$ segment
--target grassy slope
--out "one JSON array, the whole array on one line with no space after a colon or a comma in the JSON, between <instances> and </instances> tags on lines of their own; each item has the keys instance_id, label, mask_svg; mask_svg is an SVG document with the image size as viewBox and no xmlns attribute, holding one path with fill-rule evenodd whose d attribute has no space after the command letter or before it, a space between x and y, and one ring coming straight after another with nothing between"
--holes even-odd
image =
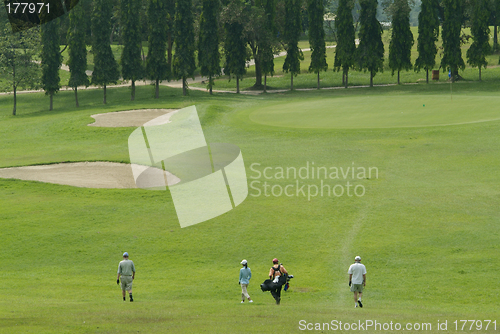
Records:
<instances>
[{"instance_id":1,"label":"grassy slope","mask_svg":"<svg viewBox=\"0 0 500 334\"><path fill-rule=\"evenodd\" d=\"M403 322L433 322L460 319L495 319L500 309L491 301L498 299L499 288L493 283L498 275L499 191L498 121L445 127L334 130L276 128L250 122L249 114L263 104L301 101L305 98L331 98L332 92L291 93L252 97L219 94L212 98L201 92L192 91L189 97L183 98L180 91L162 87L161 100L153 100L151 87L138 87L137 101L130 103L128 88L110 89L108 106L102 106L100 91L81 91L81 109L75 109L71 92L60 92L55 102L55 110L49 114L40 103L43 93L20 96L19 117L9 116L10 97L0 96L0 167L67 161L95 160L128 161L127 138L134 128L104 129L87 127L93 113L151 107L176 108L196 103L208 142L228 142L241 146L249 178L255 175L249 165L302 167L308 162L321 166L376 166L380 171L378 179L352 181L366 187L365 197L317 197L309 201L303 197L249 197L238 208L205 223L180 230L168 192L84 189L33 182L0 180L3 269L0 332L75 333L117 332L214 333L263 333L274 327L286 332L298 331L299 320L319 322L368 320ZM270 259L277 256L296 277L279 308L273 305L270 294L260 292L258 284L266 277ZM364 310L353 309L345 272L355 254L361 254L369 271ZM126 249L138 266L134 304L121 302L115 280L117 261ZM415 94L448 94L448 85L420 85L408 87L391 87L334 92L336 96ZM236 280L241 259L247 258L254 274L249 290L256 303L240 305ZM472 95L498 91L498 84L461 84L455 94ZM269 180L285 187L291 180ZM344 179L329 182L345 184Z\"/></svg>"}]
</instances>

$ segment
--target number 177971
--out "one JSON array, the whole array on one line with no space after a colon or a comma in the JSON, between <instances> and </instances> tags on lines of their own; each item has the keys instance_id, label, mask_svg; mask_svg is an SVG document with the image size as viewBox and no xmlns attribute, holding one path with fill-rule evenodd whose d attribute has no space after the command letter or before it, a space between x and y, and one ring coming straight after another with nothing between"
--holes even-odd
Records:
<instances>
[{"instance_id":1,"label":"number 177971","mask_svg":"<svg viewBox=\"0 0 500 334\"><path fill-rule=\"evenodd\" d=\"M36 13L40 14L43 8L46 7L47 9L47 13L51 12L50 11L50 8L49 3L45 4L46 3L37 3L29 2L31 3L25 2L27 3L13 2L15 3L10 3L6 4L7 10L9 14L23 14L28 13L32 14Z\"/></svg>"}]
</instances>

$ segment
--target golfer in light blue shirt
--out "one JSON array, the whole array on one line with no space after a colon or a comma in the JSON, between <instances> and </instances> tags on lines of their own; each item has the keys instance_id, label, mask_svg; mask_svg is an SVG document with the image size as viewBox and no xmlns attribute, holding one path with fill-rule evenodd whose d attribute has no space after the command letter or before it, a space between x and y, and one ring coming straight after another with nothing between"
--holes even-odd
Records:
<instances>
[{"instance_id":1,"label":"golfer in light blue shirt","mask_svg":"<svg viewBox=\"0 0 500 334\"><path fill-rule=\"evenodd\" d=\"M241 303L244 303L245 297L247 298L250 303L252 303L253 302L250 297L247 291L247 287L251 278L251 270L248 266L247 259L246 261L245 259L241 261L241 265L244 267L240 269L239 280L239 284L241 285L242 291L242 299Z\"/></svg>"}]
</instances>

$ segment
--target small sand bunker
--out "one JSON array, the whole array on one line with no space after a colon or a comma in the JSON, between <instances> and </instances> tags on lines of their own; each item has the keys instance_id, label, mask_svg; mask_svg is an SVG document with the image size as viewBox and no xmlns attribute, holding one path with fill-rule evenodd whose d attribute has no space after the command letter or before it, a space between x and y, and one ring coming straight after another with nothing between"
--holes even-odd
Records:
<instances>
[{"instance_id":1,"label":"small sand bunker","mask_svg":"<svg viewBox=\"0 0 500 334\"><path fill-rule=\"evenodd\" d=\"M169 114L173 114L172 112L177 111L174 109L142 109L140 110L134 110L115 112L106 113L93 115L91 117L97 120L93 123L89 124L89 126L104 127L138 127L154 119L163 115Z\"/></svg>"},{"instance_id":2,"label":"small sand bunker","mask_svg":"<svg viewBox=\"0 0 500 334\"><path fill-rule=\"evenodd\" d=\"M79 163L65 163L49 165L17 167L0 169L0 178L4 178L26 180L88 188L116 188L120 189L131 188L137 188L133 175L131 165L118 163L104 162L81 162ZM181 181L171 173L165 172L169 184L172 185Z\"/></svg>"}]
</instances>

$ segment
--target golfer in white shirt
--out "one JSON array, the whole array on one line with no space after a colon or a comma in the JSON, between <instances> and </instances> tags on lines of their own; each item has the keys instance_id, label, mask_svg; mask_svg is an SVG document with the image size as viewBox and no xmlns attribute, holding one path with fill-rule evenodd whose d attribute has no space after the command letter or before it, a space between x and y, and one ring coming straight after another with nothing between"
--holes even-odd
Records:
<instances>
[{"instance_id":1,"label":"golfer in white shirt","mask_svg":"<svg viewBox=\"0 0 500 334\"><path fill-rule=\"evenodd\" d=\"M362 300L362 295L363 289L366 284L366 269L364 265L360 263L361 261L361 257L356 255L355 259L355 263L350 266L348 271L349 277L349 281L350 291L354 293L355 307L363 307ZM359 298L357 297L359 293Z\"/></svg>"}]
</instances>

